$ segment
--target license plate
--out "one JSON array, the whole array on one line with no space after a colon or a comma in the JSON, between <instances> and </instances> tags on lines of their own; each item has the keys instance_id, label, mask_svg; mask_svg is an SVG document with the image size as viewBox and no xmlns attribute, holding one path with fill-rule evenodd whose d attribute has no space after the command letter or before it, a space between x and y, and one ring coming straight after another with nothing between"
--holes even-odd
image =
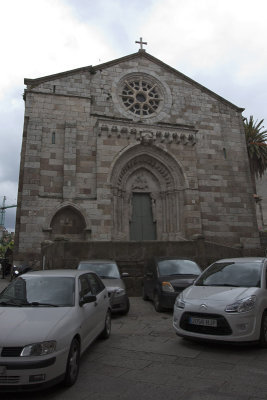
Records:
<instances>
[{"instance_id":1,"label":"license plate","mask_svg":"<svg viewBox=\"0 0 267 400\"><path fill-rule=\"evenodd\" d=\"M194 325L198 325L212 327L217 327L217 320L211 319L202 318L190 317L189 319L189 323Z\"/></svg>"},{"instance_id":2,"label":"license plate","mask_svg":"<svg viewBox=\"0 0 267 400\"><path fill-rule=\"evenodd\" d=\"M0 375L5 375L6 373L6 366L0 366Z\"/></svg>"}]
</instances>

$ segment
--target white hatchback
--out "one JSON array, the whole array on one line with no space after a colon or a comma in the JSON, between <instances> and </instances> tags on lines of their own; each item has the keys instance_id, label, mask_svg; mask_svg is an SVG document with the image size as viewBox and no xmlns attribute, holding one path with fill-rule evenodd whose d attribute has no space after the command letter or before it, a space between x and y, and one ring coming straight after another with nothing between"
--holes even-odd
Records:
<instances>
[{"instance_id":1,"label":"white hatchback","mask_svg":"<svg viewBox=\"0 0 267 400\"><path fill-rule=\"evenodd\" d=\"M263 347L267 347L267 259L251 257L219 260L207 268L196 280L193 285L184 290L176 299L173 316L173 326L178 336L194 339L239 343L252 342L259 342Z\"/></svg>"},{"instance_id":2,"label":"white hatchback","mask_svg":"<svg viewBox=\"0 0 267 400\"><path fill-rule=\"evenodd\" d=\"M0 295L0 391L31 389L48 387L62 380L67 387L73 385L78 376L80 356L91 343L99 336L108 339L111 329L111 317L108 293L101 279L94 272L71 270L52 270L29 272L15 279Z\"/></svg>"}]
</instances>

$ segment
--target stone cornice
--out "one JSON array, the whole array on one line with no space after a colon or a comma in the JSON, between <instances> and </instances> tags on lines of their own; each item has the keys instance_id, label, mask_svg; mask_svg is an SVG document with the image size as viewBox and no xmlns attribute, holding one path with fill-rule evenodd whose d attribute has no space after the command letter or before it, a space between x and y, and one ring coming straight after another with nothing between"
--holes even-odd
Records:
<instances>
[{"instance_id":1,"label":"stone cornice","mask_svg":"<svg viewBox=\"0 0 267 400\"><path fill-rule=\"evenodd\" d=\"M173 143L186 145L188 144L192 146L196 144L196 135L198 130L193 127L188 125L156 124L152 125L132 122L126 122L118 120L109 120L104 118L98 120L95 127L96 134L100 137L103 136L110 138L118 137L117 138L125 137L129 139L134 137L138 141L143 144L166 143Z\"/></svg>"},{"instance_id":2,"label":"stone cornice","mask_svg":"<svg viewBox=\"0 0 267 400\"><path fill-rule=\"evenodd\" d=\"M82 99L91 100L91 96L83 96L79 95L65 94L55 93L39 91L35 90L30 90L28 89L24 91L23 99L25 100L27 94L29 93L33 94L37 94L53 96L64 97L75 98Z\"/></svg>"}]
</instances>

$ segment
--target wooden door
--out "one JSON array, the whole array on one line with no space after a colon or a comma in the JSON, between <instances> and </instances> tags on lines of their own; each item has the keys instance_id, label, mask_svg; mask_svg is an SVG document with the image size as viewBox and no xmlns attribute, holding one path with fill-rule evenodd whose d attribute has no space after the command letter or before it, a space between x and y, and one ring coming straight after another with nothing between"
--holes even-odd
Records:
<instances>
[{"instance_id":1,"label":"wooden door","mask_svg":"<svg viewBox=\"0 0 267 400\"><path fill-rule=\"evenodd\" d=\"M153 220L152 207L151 198L149 193L133 193L132 200L132 220L130 223L130 240L138 241L151 240L156 240L156 224Z\"/></svg>"}]
</instances>

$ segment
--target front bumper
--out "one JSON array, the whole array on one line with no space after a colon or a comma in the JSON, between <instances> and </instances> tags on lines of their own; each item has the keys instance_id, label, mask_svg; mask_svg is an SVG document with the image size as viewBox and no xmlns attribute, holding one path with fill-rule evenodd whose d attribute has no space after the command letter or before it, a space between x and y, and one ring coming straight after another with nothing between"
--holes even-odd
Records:
<instances>
[{"instance_id":1,"label":"front bumper","mask_svg":"<svg viewBox=\"0 0 267 400\"><path fill-rule=\"evenodd\" d=\"M160 303L163 308L169 309L173 309L176 298L179 294L181 292L162 292L159 296Z\"/></svg>"},{"instance_id":2,"label":"front bumper","mask_svg":"<svg viewBox=\"0 0 267 400\"><path fill-rule=\"evenodd\" d=\"M115 296L114 293L111 293L110 296L110 301L111 311L114 315L114 313L119 313L128 312L129 308L129 300L127 294L125 294L121 296Z\"/></svg>"},{"instance_id":3,"label":"front bumper","mask_svg":"<svg viewBox=\"0 0 267 400\"><path fill-rule=\"evenodd\" d=\"M255 342L259 340L260 332L260 316L256 317L255 311L252 311L244 313L227 313L221 310L221 312L215 311L207 313L200 313L195 310L180 309L174 305L173 322L173 327L178 336L196 339L201 339L211 341L216 341L237 343L244 342ZM217 328L210 327L206 327L195 325L190 325L189 320L190 316L207 319L217 319Z\"/></svg>"},{"instance_id":4,"label":"front bumper","mask_svg":"<svg viewBox=\"0 0 267 400\"><path fill-rule=\"evenodd\" d=\"M68 352L57 352L48 356L38 357L13 357L0 357L0 391L37 390L52 386L60 381L64 378L67 360Z\"/></svg>"}]
</instances>

